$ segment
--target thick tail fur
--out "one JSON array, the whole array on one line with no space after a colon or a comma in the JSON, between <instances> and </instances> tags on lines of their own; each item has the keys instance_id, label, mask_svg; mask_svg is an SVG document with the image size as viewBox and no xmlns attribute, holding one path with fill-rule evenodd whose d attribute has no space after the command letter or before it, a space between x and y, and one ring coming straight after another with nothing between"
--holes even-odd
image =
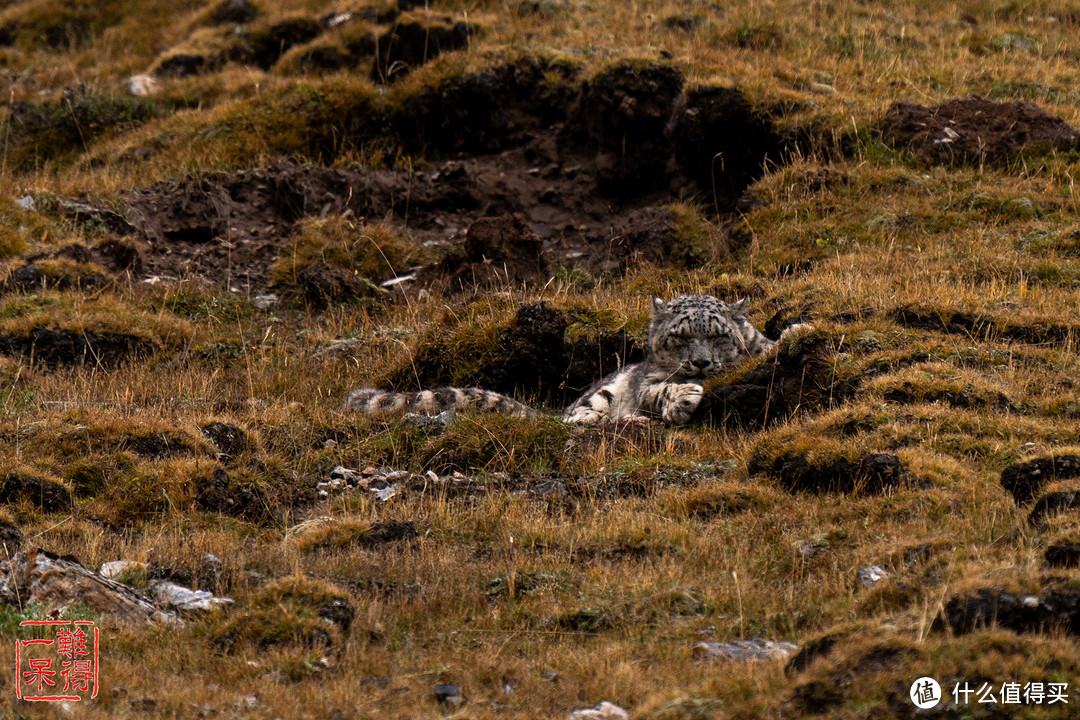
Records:
<instances>
[{"instance_id":1,"label":"thick tail fur","mask_svg":"<svg viewBox=\"0 0 1080 720\"><path fill-rule=\"evenodd\" d=\"M515 417L535 417L539 415L537 411L505 395L478 388L444 388L405 393L399 393L370 388L362 388L351 391L346 396L341 407L373 415L404 411L428 414L437 414L454 407L458 412L495 412Z\"/></svg>"}]
</instances>

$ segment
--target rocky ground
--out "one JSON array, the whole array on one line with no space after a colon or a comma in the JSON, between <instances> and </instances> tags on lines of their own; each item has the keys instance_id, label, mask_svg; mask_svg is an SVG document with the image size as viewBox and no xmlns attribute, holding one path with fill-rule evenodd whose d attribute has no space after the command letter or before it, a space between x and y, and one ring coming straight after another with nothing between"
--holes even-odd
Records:
<instances>
[{"instance_id":1,"label":"rocky ground","mask_svg":"<svg viewBox=\"0 0 1080 720\"><path fill-rule=\"evenodd\" d=\"M760 3L516 1L216 0L73 2L0 1L0 74L5 86L0 214L0 634L10 642L41 636L26 620L92 621L100 631L100 694L61 706L0 695L5 716L293 718L1067 718L1080 702L1080 445L1079 328L1080 234L1073 180L1080 157L1075 9L1055 3ZM650 299L690 292L750 299L751 320L773 338L795 321L815 329L714 380L692 424L567 427L557 412L600 376L642 356ZM410 389L479 384L551 412L533 420L462 414L368 418L338 409L345 392L360 385ZM913 680L936 677L947 696L934 710L918 710L908 695ZM1007 698L1009 684L1057 689L1056 701Z\"/></svg>"}]
</instances>

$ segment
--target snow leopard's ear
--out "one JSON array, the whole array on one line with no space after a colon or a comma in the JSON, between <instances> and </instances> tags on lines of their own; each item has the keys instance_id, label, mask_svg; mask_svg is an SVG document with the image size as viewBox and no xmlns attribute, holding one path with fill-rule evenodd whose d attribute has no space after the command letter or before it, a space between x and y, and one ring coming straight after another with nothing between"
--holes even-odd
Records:
<instances>
[{"instance_id":1,"label":"snow leopard's ear","mask_svg":"<svg viewBox=\"0 0 1080 720\"><path fill-rule=\"evenodd\" d=\"M727 306L733 311L735 317L745 317L745 314L748 307L749 298L743 298Z\"/></svg>"},{"instance_id":2,"label":"snow leopard's ear","mask_svg":"<svg viewBox=\"0 0 1080 720\"><path fill-rule=\"evenodd\" d=\"M664 314L668 310L667 303L658 297L652 297L652 317L657 317Z\"/></svg>"}]
</instances>

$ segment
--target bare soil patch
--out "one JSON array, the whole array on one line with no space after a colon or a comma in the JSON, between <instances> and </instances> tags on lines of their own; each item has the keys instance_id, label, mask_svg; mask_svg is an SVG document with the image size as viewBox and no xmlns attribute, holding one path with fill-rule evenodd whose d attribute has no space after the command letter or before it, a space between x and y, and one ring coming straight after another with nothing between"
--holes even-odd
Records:
<instances>
[{"instance_id":1,"label":"bare soil patch","mask_svg":"<svg viewBox=\"0 0 1080 720\"><path fill-rule=\"evenodd\" d=\"M891 104L882 123L882 131L885 137L896 145L907 149L930 163L952 165L988 161L1005 162L1023 152L1040 152L1075 149L1080 141L1080 134L1065 122L1030 102L995 102L980 98L957 98L933 108L902 102Z\"/></svg>"},{"instance_id":2,"label":"bare soil patch","mask_svg":"<svg viewBox=\"0 0 1080 720\"><path fill-rule=\"evenodd\" d=\"M490 249L492 240L468 240L475 223L499 216L515 217L513 235L532 247L540 240L540 266L580 268L592 273L618 271L637 261L668 262L679 238L668 204L676 200L698 198L720 213L728 212L747 185L760 175L765 158L779 159L779 141L768 120L757 115L738 91L724 88L700 89L684 95L682 74L667 65L623 63L570 91L545 92L544 68L534 59L455 79L407 98L382 131L407 151L455 158L419 171L348 169L288 165L195 178L135 191L127 196L127 220L142 240L143 266L148 274L172 277L202 276L216 283L254 290L267 286L267 268L286 250L290 229L300 218L345 213L375 222L387 219L417 242L454 249L466 258L459 269L447 265L430 274L461 283L484 280L486 271L476 274L478 260L498 268L499 252L493 260L479 248ZM505 249L507 235L494 243Z\"/></svg>"}]
</instances>

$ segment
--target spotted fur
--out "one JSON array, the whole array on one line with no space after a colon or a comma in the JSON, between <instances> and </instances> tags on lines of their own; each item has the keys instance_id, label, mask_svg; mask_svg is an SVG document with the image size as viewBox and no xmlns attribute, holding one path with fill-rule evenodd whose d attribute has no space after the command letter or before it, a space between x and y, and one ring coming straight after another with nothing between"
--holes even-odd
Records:
<instances>
[{"instance_id":1,"label":"spotted fur","mask_svg":"<svg viewBox=\"0 0 1080 720\"><path fill-rule=\"evenodd\" d=\"M675 424L688 422L701 400L704 380L745 359L764 355L776 345L756 329L746 318L747 299L728 304L710 295L684 295L667 302L654 297L645 360L625 367L601 379L566 409L562 417L566 422L585 423L651 418ZM444 388L413 393L400 393L364 388L349 392L342 407L375 414L404 410L434 414L454 407L461 411L493 411L520 417L535 417L538 412L502 394L476 388Z\"/></svg>"},{"instance_id":2,"label":"spotted fur","mask_svg":"<svg viewBox=\"0 0 1080 720\"><path fill-rule=\"evenodd\" d=\"M494 412L517 417L536 417L539 413L535 410L499 393L478 388L444 388L408 393L398 393L370 388L355 389L347 394L342 404L342 409L350 409L373 415L404 410L434 415L452 408L465 412Z\"/></svg>"}]
</instances>

